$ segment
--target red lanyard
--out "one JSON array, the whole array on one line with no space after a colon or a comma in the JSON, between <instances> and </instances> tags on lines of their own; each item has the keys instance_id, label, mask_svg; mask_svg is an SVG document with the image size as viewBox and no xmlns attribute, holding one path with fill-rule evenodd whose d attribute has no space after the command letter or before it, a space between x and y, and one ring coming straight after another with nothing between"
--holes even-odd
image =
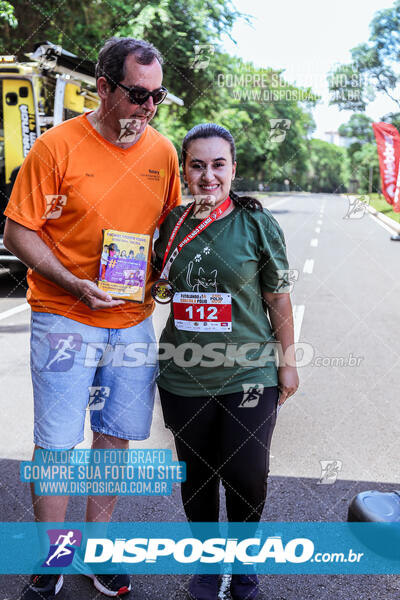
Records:
<instances>
[{"instance_id":1,"label":"red lanyard","mask_svg":"<svg viewBox=\"0 0 400 600\"><path fill-rule=\"evenodd\" d=\"M172 264L184 246L186 245L212 224L212 222L225 213L230 204L230 199L229 195L222 204L211 212L209 216L207 217L187 235L185 237L175 249L166 263L166 260L174 240L178 232L184 221L195 204L194 202L188 206L175 225L167 244L162 265L161 279L168 278L169 272Z\"/></svg>"}]
</instances>

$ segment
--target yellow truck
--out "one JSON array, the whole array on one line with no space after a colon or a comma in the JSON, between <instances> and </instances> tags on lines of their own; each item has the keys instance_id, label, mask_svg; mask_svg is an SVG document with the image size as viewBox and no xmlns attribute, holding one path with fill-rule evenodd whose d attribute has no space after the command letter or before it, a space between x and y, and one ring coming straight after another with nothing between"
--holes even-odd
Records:
<instances>
[{"instance_id":1,"label":"yellow truck","mask_svg":"<svg viewBox=\"0 0 400 600\"><path fill-rule=\"evenodd\" d=\"M37 137L49 128L75 116L94 109L99 105L99 99L96 92L95 71L95 63L81 58L50 42L43 42L36 45L33 52L27 55L28 62L17 62L14 56L0 56L0 273L4 268L12 271L20 269L23 265L3 245L3 234L5 218L3 214L9 198L18 170ZM172 94L168 94L165 103L182 105L183 101Z\"/></svg>"}]
</instances>

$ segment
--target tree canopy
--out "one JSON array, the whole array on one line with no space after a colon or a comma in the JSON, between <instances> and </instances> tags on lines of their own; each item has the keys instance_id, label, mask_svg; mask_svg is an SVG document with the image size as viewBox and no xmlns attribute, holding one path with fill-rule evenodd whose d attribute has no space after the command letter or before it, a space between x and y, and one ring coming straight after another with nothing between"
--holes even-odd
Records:
<instances>
[{"instance_id":1,"label":"tree canopy","mask_svg":"<svg viewBox=\"0 0 400 600\"><path fill-rule=\"evenodd\" d=\"M310 185L310 191L317 192L329 192L342 193L346 188L349 182L350 174L350 165L346 149L324 141L316 139L312 139L309 143L311 167L309 175Z\"/></svg>"},{"instance_id":2,"label":"tree canopy","mask_svg":"<svg viewBox=\"0 0 400 600\"><path fill-rule=\"evenodd\" d=\"M64 3L52 0L14 0L14 14L18 23L15 29L6 18L0 23L3 45L1 53L16 54L22 61L26 52L32 51L34 44L40 41L48 40L83 58L95 59L106 39L112 36L130 36L145 39L153 43L164 56L164 83L171 92L184 100L184 107L173 105L159 108L154 124L159 130L170 138L179 152L181 142L188 129L200 122L215 121L228 128L236 139L238 167L237 185L243 189L262 183L271 188L282 185L285 179L290 179L292 189L309 189L309 173L318 171L311 161L321 162L317 152L309 149L318 147L309 140L314 127L311 110L319 98L309 89L301 89L285 81L283 71L270 69L266 64L262 69L225 53L220 46L221 35L231 35L233 24L239 19L246 18L237 11L229 0L155 0L127 2L123 0L89 0L83 4L75 0ZM324 189L337 187L337 182L332 173L325 181ZM319 148L325 157L328 146ZM334 147L331 158L338 155Z\"/></svg>"},{"instance_id":3,"label":"tree canopy","mask_svg":"<svg viewBox=\"0 0 400 600\"><path fill-rule=\"evenodd\" d=\"M374 139L374 135L372 127L373 119L362 113L354 113L346 124L341 125L338 131L341 136L351 138L355 141L359 141L360 143L367 142L372 142Z\"/></svg>"},{"instance_id":4,"label":"tree canopy","mask_svg":"<svg viewBox=\"0 0 400 600\"><path fill-rule=\"evenodd\" d=\"M0 23L3 21L10 27L14 28L17 27L17 19L15 18L14 9L10 3L5 0L0 0Z\"/></svg>"},{"instance_id":5,"label":"tree canopy","mask_svg":"<svg viewBox=\"0 0 400 600\"><path fill-rule=\"evenodd\" d=\"M370 24L371 33L368 41L358 45L351 50L352 60L350 64L339 65L329 74L329 87L332 95L331 104L335 104L341 109L364 111L368 103L376 98L376 92L382 92L393 101L397 113L400 108L400 99L394 90L400 81L399 61L400 55L400 0L396 0L392 7L378 11Z\"/></svg>"}]
</instances>

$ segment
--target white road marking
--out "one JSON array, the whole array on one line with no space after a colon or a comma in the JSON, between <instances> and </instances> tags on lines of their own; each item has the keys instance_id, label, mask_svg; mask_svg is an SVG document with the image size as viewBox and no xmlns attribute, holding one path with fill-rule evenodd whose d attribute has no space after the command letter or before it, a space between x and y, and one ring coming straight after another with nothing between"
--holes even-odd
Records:
<instances>
[{"instance_id":1,"label":"white road marking","mask_svg":"<svg viewBox=\"0 0 400 600\"><path fill-rule=\"evenodd\" d=\"M318 240L317 238L313 238L312 240L311 238L310 246L313 247L317 247L318 245Z\"/></svg>"},{"instance_id":2,"label":"white road marking","mask_svg":"<svg viewBox=\"0 0 400 600\"><path fill-rule=\"evenodd\" d=\"M320 225L318 226L322 225L322 219L320 219L317 221L317 225Z\"/></svg>"},{"instance_id":3,"label":"white road marking","mask_svg":"<svg viewBox=\"0 0 400 600\"><path fill-rule=\"evenodd\" d=\"M320 233L321 230L320 227L316 227L315 229L315 233Z\"/></svg>"},{"instance_id":4,"label":"white road marking","mask_svg":"<svg viewBox=\"0 0 400 600\"><path fill-rule=\"evenodd\" d=\"M279 205L285 202L290 199L291 199L290 197L286 197L284 198L283 198L274 202L271 204L264 206L269 210L270 208L274 208Z\"/></svg>"},{"instance_id":5,"label":"white road marking","mask_svg":"<svg viewBox=\"0 0 400 600\"><path fill-rule=\"evenodd\" d=\"M0 313L0 320L3 320L9 317L24 311L31 307L30 306L26 301L25 303L17 306L13 308Z\"/></svg>"},{"instance_id":6,"label":"white road marking","mask_svg":"<svg viewBox=\"0 0 400 600\"><path fill-rule=\"evenodd\" d=\"M303 269L303 273L312 274L314 265L314 259L306 259Z\"/></svg>"},{"instance_id":7,"label":"white road marking","mask_svg":"<svg viewBox=\"0 0 400 600\"><path fill-rule=\"evenodd\" d=\"M299 341L300 337L301 330L305 309L305 305L294 305L293 308L294 331L294 342L296 343Z\"/></svg>"},{"instance_id":8,"label":"white road marking","mask_svg":"<svg viewBox=\"0 0 400 600\"><path fill-rule=\"evenodd\" d=\"M385 229L393 235L394 234L396 234L396 231L390 227L385 223L379 219L374 215L370 213L368 213L371 218Z\"/></svg>"}]
</instances>

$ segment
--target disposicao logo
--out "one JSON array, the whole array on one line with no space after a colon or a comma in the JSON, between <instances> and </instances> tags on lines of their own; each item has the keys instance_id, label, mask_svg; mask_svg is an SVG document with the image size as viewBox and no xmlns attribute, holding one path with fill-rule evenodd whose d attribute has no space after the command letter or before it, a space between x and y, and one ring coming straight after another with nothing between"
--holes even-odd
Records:
<instances>
[{"instance_id":1,"label":"disposicao logo","mask_svg":"<svg viewBox=\"0 0 400 600\"><path fill-rule=\"evenodd\" d=\"M92 538L87 541L84 559L84 563L104 563L110 560L114 563L154 563L161 557L168 557L179 563L188 564L196 562L205 563L232 563L239 561L245 564L258 563L264 563L267 559L271 559L278 563L300 563L307 562L314 554L314 544L310 539L304 538L291 539L285 546L280 536L270 536L263 542L258 538L249 538L242 540L222 538L212 538L204 541L194 538L185 538L178 541L168 538L138 538L113 540L105 538ZM254 550L248 554L249 547Z\"/></svg>"},{"instance_id":2,"label":"disposicao logo","mask_svg":"<svg viewBox=\"0 0 400 600\"><path fill-rule=\"evenodd\" d=\"M82 538L82 534L80 530L70 529L49 529L47 533L50 543L50 549L42 567L66 567L71 564L75 553L75 549L81 545Z\"/></svg>"}]
</instances>

